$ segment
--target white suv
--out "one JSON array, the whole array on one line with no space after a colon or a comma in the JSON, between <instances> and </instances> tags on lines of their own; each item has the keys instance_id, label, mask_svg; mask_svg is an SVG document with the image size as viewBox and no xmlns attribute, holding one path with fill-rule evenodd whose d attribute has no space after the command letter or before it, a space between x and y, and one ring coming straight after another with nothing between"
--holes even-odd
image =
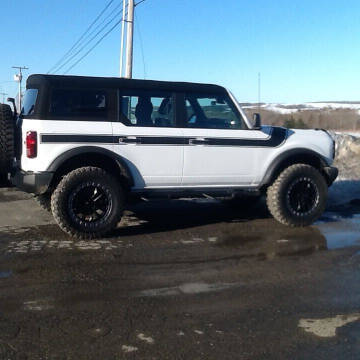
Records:
<instances>
[{"instance_id":1,"label":"white suv","mask_svg":"<svg viewBox=\"0 0 360 360\"><path fill-rule=\"evenodd\" d=\"M0 105L0 163L3 172L10 172L12 182L22 190L36 194L43 205L50 208L58 224L66 233L79 238L91 238L101 236L113 229L121 218L123 209L129 196L134 194L148 198L164 196L170 197L219 196L251 193L260 195L267 191L267 204L272 215L281 223L292 226L307 226L318 218L325 208L328 188L337 177L337 169L332 167L335 150L334 141L325 130L289 130L281 127L261 126L259 115L255 115L253 124L246 116L232 94L223 87L203 84L105 78L44 75L33 75L28 78L23 108L19 116L12 116L9 105Z\"/></svg>"}]
</instances>

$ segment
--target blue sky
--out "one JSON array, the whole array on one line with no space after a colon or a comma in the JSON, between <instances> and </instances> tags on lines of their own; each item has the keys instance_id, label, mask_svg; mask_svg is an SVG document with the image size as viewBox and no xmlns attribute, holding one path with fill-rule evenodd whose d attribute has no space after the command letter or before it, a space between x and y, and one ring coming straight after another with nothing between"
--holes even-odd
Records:
<instances>
[{"instance_id":1,"label":"blue sky","mask_svg":"<svg viewBox=\"0 0 360 360\"><path fill-rule=\"evenodd\" d=\"M293 103L309 101L336 100L360 101L359 89L360 77L359 69L360 59L360 2L351 0L344 1L302 0L254 0L250 1L230 0L147 0L136 8L137 21L135 30L134 77L152 79L218 83L230 88L240 101L257 101L257 82L258 72L262 73L262 100L266 102L282 102ZM0 67L0 91L15 95L17 86L12 80L14 72L11 65L26 65L31 69L24 74L37 73L46 73L67 51L110 0L35 0L4 1L2 5L2 27ZM107 37L91 54L72 70L70 74L100 76L117 76L119 72L120 27ZM146 75L143 66L139 32L141 34L144 52Z\"/></svg>"}]
</instances>

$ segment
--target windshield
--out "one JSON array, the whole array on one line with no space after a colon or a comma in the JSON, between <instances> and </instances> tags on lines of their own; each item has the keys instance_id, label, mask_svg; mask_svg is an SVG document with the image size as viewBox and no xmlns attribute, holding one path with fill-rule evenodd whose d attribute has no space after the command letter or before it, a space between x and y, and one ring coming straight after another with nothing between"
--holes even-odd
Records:
<instances>
[{"instance_id":1,"label":"windshield","mask_svg":"<svg viewBox=\"0 0 360 360\"><path fill-rule=\"evenodd\" d=\"M24 116L28 116L33 114L34 112L36 101L38 93L38 89L27 89L25 94L23 102L23 106L21 110L21 115Z\"/></svg>"},{"instance_id":2,"label":"windshield","mask_svg":"<svg viewBox=\"0 0 360 360\"><path fill-rule=\"evenodd\" d=\"M236 98L231 91L227 90L230 97L239 111L242 117L249 129L253 128L252 127L252 125L248 119L245 113L241 107L240 104Z\"/></svg>"}]
</instances>

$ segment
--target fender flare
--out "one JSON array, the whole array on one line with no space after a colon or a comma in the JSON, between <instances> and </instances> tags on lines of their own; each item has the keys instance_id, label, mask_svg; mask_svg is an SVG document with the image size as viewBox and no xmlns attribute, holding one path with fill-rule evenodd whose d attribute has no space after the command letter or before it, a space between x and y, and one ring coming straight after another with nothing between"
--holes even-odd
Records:
<instances>
[{"instance_id":1,"label":"fender flare","mask_svg":"<svg viewBox=\"0 0 360 360\"><path fill-rule=\"evenodd\" d=\"M276 178L283 169L293 164L302 162L301 160L304 159L304 163L312 165L322 172L322 174L326 176L322 169L329 166L323 157L318 153L312 150L304 148L297 148L286 151L275 158L266 170L265 175L260 185L260 187L266 186L271 184Z\"/></svg>"},{"instance_id":2,"label":"fender flare","mask_svg":"<svg viewBox=\"0 0 360 360\"><path fill-rule=\"evenodd\" d=\"M80 146L67 151L58 156L48 167L46 171L54 173L66 162L77 156L87 154L98 154L106 157L116 162L119 168L120 173L128 179L130 187L134 185L134 180L128 164L126 162L124 158L117 154L107 149L95 146Z\"/></svg>"}]
</instances>

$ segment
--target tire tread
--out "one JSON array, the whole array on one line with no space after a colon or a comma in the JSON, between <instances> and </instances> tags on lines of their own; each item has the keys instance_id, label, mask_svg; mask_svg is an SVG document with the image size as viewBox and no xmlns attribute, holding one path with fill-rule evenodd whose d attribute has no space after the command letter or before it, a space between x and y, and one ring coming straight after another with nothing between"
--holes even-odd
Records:
<instances>
[{"instance_id":1,"label":"tire tread","mask_svg":"<svg viewBox=\"0 0 360 360\"><path fill-rule=\"evenodd\" d=\"M276 220L285 225L292 227L296 227L309 225L309 221L305 219L302 221L295 222L289 217L286 214L281 203L281 199L279 195L280 191L280 188L285 180L294 172L299 171L311 171L318 176L323 177L318 170L311 166L306 164L296 164L291 166L290 166L283 171L269 188L268 187L266 200L267 206L271 214ZM320 212L323 212L325 209L326 201L321 204L321 208ZM325 179L324 182L325 185Z\"/></svg>"},{"instance_id":2,"label":"tire tread","mask_svg":"<svg viewBox=\"0 0 360 360\"><path fill-rule=\"evenodd\" d=\"M0 174L4 175L8 173L11 168L14 155L14 133L13 116L12 111L9 105L4 104L0 104Z\"/></svg>"}]
</instances>

